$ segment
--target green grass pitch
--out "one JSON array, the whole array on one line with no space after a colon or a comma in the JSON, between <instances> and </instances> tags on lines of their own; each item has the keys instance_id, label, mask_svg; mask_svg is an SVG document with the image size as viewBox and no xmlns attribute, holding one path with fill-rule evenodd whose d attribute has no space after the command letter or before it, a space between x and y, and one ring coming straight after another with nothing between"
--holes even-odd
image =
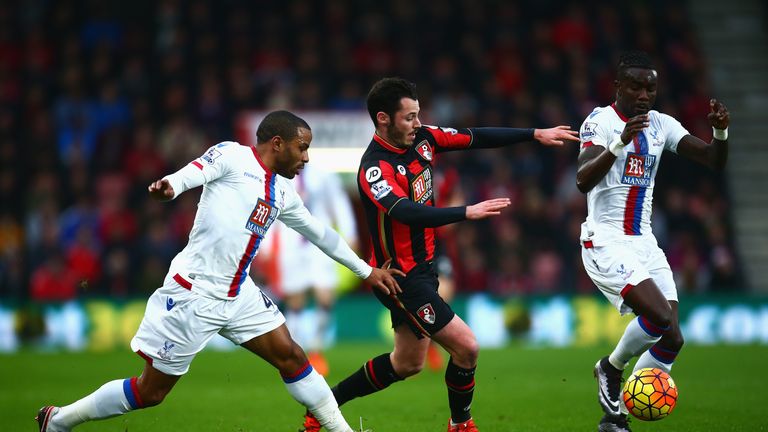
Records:
<instances>
[{"instance_id":1,"label":"green grass pitch","mask_svg":"<svg viewBox=\"0 0 768 432\"><path fill-rule=\"evenodd\" d=\"M199 355L191 369L161 406L81 426L76 431L108 432L159 431L295 432L301 423L303 410L286 392L276 372L262 360L243 350L232 352L205 352ZM473 414L482 432L594 431L601 414L596 401L596 387L592 373L594 362L610 348L590 348L536 349L514 346L481 352ZM768 396L768 379L765 374L768 347L762 346L685 347L672 373L680 392L678 406L670 417L657 423L631 422L634 431L768 431L764 404ZM126 351L109 353L24 353L0 356L0 430L12 432L37 430L33 418L38 408L45 403L64 404L89 393L106 381L138 374L142 366L141 358ZM342 409L350 424L358 428L362 416L363 427L377 432L443 431L449 415L442 372L426 371L379 393L347 403ZM387 345L366 344L343 344L328 352L332 371L328 380L331 386L372 356L389 350Z\"/></svg>"}]
</instances>

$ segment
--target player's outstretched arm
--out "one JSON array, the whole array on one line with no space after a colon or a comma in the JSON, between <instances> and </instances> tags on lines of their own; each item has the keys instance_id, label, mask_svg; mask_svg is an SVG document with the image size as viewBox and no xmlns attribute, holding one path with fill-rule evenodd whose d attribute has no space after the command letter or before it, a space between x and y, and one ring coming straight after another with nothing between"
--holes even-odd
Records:
<instances>
[{"instance_id":1,"label":"player's outstretched arm","mask_svg":"<svg viewBox=\"0 0 768 432\"><path fill-rule=\"evenodd\" d=\"M579 141L578 132L579 131L571 130L570 126L564 125L560 125L555 127L546 129L534 129L534 139L545 145L552 146L562 146L567 141Z\"/></svg>"},{"instance_id":2,"label":"player's outstretched arm","mask_svg":"<svg viewBox=\"0 0 768 432\"><path fill-rule=\"evenodd\" d=\"M728 155L728 137L729 113L725 105L715 99L710 99L710 111L708 114L708 120L713 130L713 138L711 142L707 143L699 138L692 135L686 135L680 140L677 150L678 154L682 155L717 170L723 170L726 164Z\"/></svg>"},{"instance_id":3,"label":"player's outstretched arm","mask_svg":"<svg viewBox=\"0 0 768 432\"><path fill-rule=\"evenodd\" d=\"M381 268L373 268L371 273L364 281L379 290L384 294L391 295L402 293L402 290L393 276L394 275L405 277L405 273L398 269L389 268L391 262L391 258L383 264Z\"/></svg>"},{"instance_id":4,"label":"player's outstretched arm","mask_svg":"<svg viewBox=\"0 0 768 432\"><path fill-rule=\"evenodd\" d=\"M161 179L151 183L148 187L148 191L151 197L156 200L161 201L167 201L172 199L175 195L174 190L170 183L167 179Z\"/></svg>"},{"instance_id":5,"label":"player's outstretched arm","mask_svg":"<svg viewBox=\"0 0 768 432\"><path fill-rule=\"evenodd\" d=\"M488 200L466 207L466 218L472 220L482 219L500 214L502 209L507 207L511 204L511 200L508 198L499 198Z\"/></svg>"}]
</instances>

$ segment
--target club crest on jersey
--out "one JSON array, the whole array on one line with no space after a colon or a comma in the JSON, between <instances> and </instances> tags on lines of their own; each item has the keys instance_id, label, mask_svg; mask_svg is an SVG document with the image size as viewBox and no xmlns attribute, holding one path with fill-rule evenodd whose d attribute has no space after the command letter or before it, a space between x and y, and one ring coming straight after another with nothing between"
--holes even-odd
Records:
<instances>
[{"instance_id":1,"label":"club crest on jersey","mask_svg":"<svg viewBox=\"0 0 768 432\"><path fill-rule=\"evenodd\" d=\"M429 324L434 324L436 319L436 315L432 306L431 303L427 303L418 309L417 313L421 320Z\"/></svg>"},{"instance_id":2,"label":"club crest on jersey","mask_svg":"<svg viewBox=\"0 0 768 432\"><path fill-rule=\"evenodd\" d=\"M652 175L656 157L655 155L647 154L628 153L622 175L621 182L628 185L649 187L651 184Z\"/></svg>"},{"instance_id":3,"label":"club crest on jersey","mask_svg":"<svg viewBox=\"0 0 768 432\"><path fill-rule=\"evenodd\" d=\"M262 237L265 235L269 227L274 221L278 214L278 209L274 207L262 199L259 199L246 224L246 229Z\"/></svg>"},{"instance_id":4,"label":"club crest on jersey","mask_svg":"<svg viewBox=\"0 0 768 432\"><path fill-rule=\"evenodd\" d=\"M427 161L431 161L433 157L432 154L431 146L429 144L427 140L422 140L418 145L416 149L419 154Z\"/></svg>"},{"instance_id":5,"label":"club crest on jersey","mask_svg":"<svg viewBox=\"0 0 768 432\"><path fill-rule=\"evenodd\" d=\"M431 170L429 166L427 166L411 180L411 190L412 200L420 204L426 203L432 196L432 181Z\"/></svg>"},{"instance_id":6,"label":"club crest on jersey","mask_svg":"<svg viewBox=\"0 0 768 432\"><path fill-rule=\"evenodd\" d=\"M172 356L171 351L175 346L175 344L170 342L166 340L164 343L163 347L158 350L157 353L158 357L166 361L171 360Z\"/></svg>"},{"instance_id":7,"label":"club crest on jersey","mask_svg":"<svg viewBox=\"0 0 768 432\"><path fill-rule=\"evenodd\" d=\"M216 159L222 155L222 154L217 148L213 147L212 146L201 158L205 161L210 165L213 165Z\"/></svg>"},{"instance_id":8,"label":"club crest on jersey","mask_svg":"<svg viewBox=\"0 0 768 432\"><path fill-rule=\"evenodd\" d=\"M657 147L663 145L664 143L664 139L660 137L659 136L659 131L656 129L651 129L648 133L650 136L652 140L653 146Z\"/></svg>"}]
</instances>

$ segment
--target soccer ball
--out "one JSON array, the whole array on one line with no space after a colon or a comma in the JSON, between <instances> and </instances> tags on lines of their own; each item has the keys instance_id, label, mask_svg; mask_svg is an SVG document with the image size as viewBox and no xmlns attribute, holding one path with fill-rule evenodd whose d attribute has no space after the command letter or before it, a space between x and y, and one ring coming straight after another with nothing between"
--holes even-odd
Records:
<instances>
[{"instance_id":1,"label":"soccer ball","mask_svg":"<svg viewBox=\"0 0 768 432\"><path fill-rule=\"evenodd\" d=\"M672 412L676 404L678 396L678 390L673 380L667 372L657 368L644 368L636 371L628 378L624 386L623 395L624 402L629 412L638 419L646 421L653 421L665 418Z\"/></svg>"}]
</instances>

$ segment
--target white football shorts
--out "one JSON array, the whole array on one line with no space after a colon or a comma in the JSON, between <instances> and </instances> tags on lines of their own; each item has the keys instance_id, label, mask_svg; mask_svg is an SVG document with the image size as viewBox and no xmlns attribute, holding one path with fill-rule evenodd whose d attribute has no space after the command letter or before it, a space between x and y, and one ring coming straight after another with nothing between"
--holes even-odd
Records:
<instances>
[{"instance_id":1,"label":"white football shorts","mask_svg":"<svg viewBox=\"0 0 768 432\"><path fill-rule=\"evenodd\" d=\"M196 354L202 350L213 337L218 333L238 345L278 328L285 322L284 316L273 302L247 277L238 296L233 300L223 300L204 297L181 286L170 278L166 278L165 284L151 295L147 303L145 314L137 332L131 341L131 349L152 362L153 367L163 373L176 376L185 374Z\"/></svg>"},{"instance_id":2,"label":"white football shorts","mask_svg":"<svg viewBox=\"0 0 768 432\"><path fill-rule=\"evenodd\" d=\"M601 246L586 247L582 242L582 259L585 270L591 279L604 295L623 315L631 311L630 307L624 304L622 293L625 288L630 289L646 279L652 278L666 299L670 301L677 301L678 297L673 275L664 253L659 247L654 236L639 236L614 239L609 242L603 242Z\"/></svg>"}]
</instances>

